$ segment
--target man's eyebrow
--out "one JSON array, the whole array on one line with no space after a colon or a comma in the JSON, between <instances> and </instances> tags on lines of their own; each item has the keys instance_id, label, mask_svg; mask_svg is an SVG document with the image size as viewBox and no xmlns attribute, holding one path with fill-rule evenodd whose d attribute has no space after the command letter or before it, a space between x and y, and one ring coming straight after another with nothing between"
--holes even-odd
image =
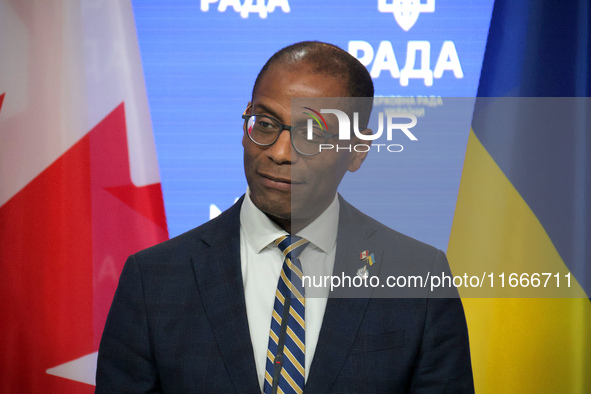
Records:
<instances>
[{"instance_id":1,"label":"man's eyebrow","mask_svg":"<svg viewBox=\"0 0 591 394\"><path fill-rule=\"evenodd\" d=\"M279 117L276 112L271 109L263 104L261 104L257 103L253 108L253 113L256 114L260 114L260 110L264 113L272 115L271 116L280 120Z\"/></svg>"}]
</instances>

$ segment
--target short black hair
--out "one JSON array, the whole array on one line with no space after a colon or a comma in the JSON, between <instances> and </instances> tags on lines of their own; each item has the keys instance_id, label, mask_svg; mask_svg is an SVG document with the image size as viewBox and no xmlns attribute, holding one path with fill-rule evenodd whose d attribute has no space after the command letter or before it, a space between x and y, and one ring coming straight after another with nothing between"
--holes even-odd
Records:
<instances>
[{"instance_id":1,"label":"short black hair","mask_svg":"<svg viewBox=\"0 0 591 394\"><path fill-rule=\"evenodd\" d=\"M259 73L255 82L252 93L253 97L262 78L268 69L275 64L279 64L288 67L294 67L303 62L311 66L311 71L315 73L324 74L347 81L347 87L350 97L374 97L374 87L372 79L366 67L361 64L358 59L342 49L334 45L318 41L305 41L290 45L278 51L268 60Z\"/></svg>"},{"instance_id":2,"label":"short black hair","mask_svg":"<svg viewBox=\"0 0 591 394\"><path fill-rule=\"evenodd\" d=\"M268 60L259 73L254 83L252 94L253 100L256 91L263 77L268 69L277 64L288 69L297 67L304 63L309 67L311 72L326 75L346 82L346 88L350 97L374 97L374 86L370 74L364 65L352 55L335 45L318 41L303 41L286 47L278 51ZM360 126L366 129L372 109L373 99L363 103L360 108Z\"/></svg>"}]
</instances>

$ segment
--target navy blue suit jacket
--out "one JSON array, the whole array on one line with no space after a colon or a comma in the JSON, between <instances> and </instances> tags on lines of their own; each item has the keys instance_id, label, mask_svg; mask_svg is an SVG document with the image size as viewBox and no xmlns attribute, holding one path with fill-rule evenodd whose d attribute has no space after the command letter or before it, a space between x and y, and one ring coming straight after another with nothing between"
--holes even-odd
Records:
<instances>
[{"instance_id":1,"label":"navy blue suit jacket","mask_svg":"<svg viewBox=\"0 0 591 394\"><path fill-rule=\"evenodd\" d=\"M260 393L247 320L240 261L240 230L239 215L242 199L215 219L180 236L130 256L123 270L100 344L97 373L96 393L149 392ZM332 298L328 301L316 349L305 388L305 394L319 393L474 392L466 324L461 301L457 298ZM448 267L443 252L391 230L363 214L341 199L337 248L334 272L355 276L360 265L359 252L369 249L378 263L370 268L382 276L401 273L410 268L433 272Z\"/></svg>"}]
</instances>

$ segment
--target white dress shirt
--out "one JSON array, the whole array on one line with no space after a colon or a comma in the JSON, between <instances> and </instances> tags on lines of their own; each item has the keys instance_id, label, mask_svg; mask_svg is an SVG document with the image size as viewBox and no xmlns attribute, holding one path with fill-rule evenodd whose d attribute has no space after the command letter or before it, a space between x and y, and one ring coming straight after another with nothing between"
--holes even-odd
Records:
<instances>
[{"instance_id":1,"label":"white dress shirt","mask_svg":"<svg viewBox=\"0 0 591 394\"><path fill-rule=\"evenodd\" d=\"M240 239L241 265L249 330L254 352L256 368L261 389L263 391L270 327L277 286L283 262L283 256L273 241L287 233L271 220L252 203L248 189L240 211ZM339 210L339 203L336 194L335 199L323 213L313 222L296 234L310 242L299 257L302 265L304 275L319 275L324 276L332 274L335 258ZM318 297L318 289L314 293L314 297L308 297L311 293L306 285L305 324L305 375L306 381L318 339L327 301L326 296Z\"/></svg>"}]
</instances>

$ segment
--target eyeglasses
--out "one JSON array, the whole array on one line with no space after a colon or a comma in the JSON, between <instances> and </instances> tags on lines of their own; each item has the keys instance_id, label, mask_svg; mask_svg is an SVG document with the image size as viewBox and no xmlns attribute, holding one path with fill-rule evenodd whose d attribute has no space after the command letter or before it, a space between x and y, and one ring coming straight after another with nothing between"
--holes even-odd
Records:
<instances>
[{"instance_id":1,"label":"eyeglasses","mask_svg":"<svg viewBox=\"0 0 591 394\"><path fill-rule=\"evenodd\" d=\"M271 146L277 141L282 131L287 130L290 132L292 145L297 152L306 156L313 156L320 153L320 145L325 143L330 139L338 135L329 133L323 130L317 125L312 125L312 134L310 139L308 139L308 123L302 122L292 125L284 125L274 118L264 115L241 115L245 121L244 126L244 132L247 134L251 141L260 146Z\"/></svg>"}]
</instances>

